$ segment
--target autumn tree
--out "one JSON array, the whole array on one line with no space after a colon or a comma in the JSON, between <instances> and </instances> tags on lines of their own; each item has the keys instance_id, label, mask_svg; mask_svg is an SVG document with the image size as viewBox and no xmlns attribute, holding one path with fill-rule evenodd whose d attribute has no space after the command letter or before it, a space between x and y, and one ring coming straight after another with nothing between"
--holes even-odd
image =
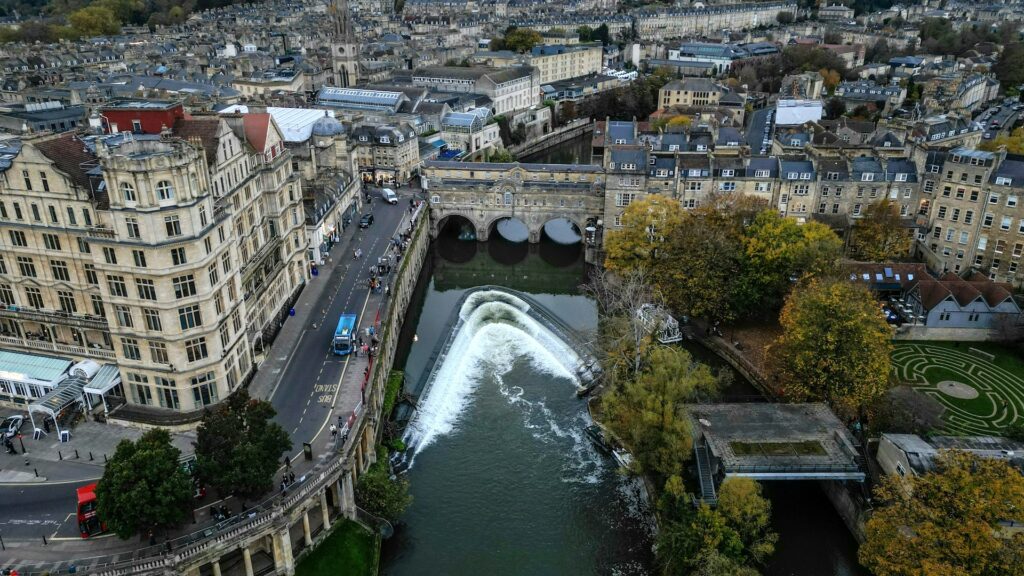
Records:
<instances>
[{"instance_id":1,"label":"autumn tree","mask_svg":"<svg viewBox=\"0 0 1024 576\"><path fill-rule=\"evenodd\" d=\"M100 518L112 532L125 539L141 531L166 528L178 525L188 517L193 496L192 480L179 463L180 451L172 445L169 433L163 429L152 429L143 434L137 441L123 440L117 445L114 455L105 466L103 474L97 486L97 510Z\"/></svg>"},{"instance_id":2,"label":"autumn tree","mask_svg":"<svg viewBox=\"0 0 1024 576\"><path fill-rule=\"evenodd\" d=\"M194 443L197 460L197 473L202 482L217 489L221 495L236 495L243 498L255 498L273 487L273 476L279 465L281 455L291 447L291 440L281 426L272 420L275 414L273 406L267 401L251 398L244 388L233 394L213 410L205 413L197 432L197 438Z\"/></svg>"},{"instance_id":3,"label":"autumn tree","mask_svg":"<svg viewBox=\"0 0 1024 576\"><path fill-rule=\"evenodd\" d=\"M79 35L85 37L108 36L120 33L121 28L118 20L110 9L102 6L92 5L78 10L70 14L68 19L72 29Z\"/></svg>"},{"instance_id":4,"label":"autumn tree","mask_svg":"<svg viewBox=\"0 0 1024 576\"><path fill-rule=\"evenodd\" d=\"M502 38L496 38L491 41L490 50L509 50L520 53L524 53L530 51L535 46L543 42L543 38L538 31L527 28L520 28L510 27Z\"/></svg>"},{"instance_id":5,"label":"autumn tree","mask_svg":"<svg viewBox=\"0 0 1024 576\"><path fill-rule=\"evenodd\" d=\"M741 270L734 287L737 310L747 314L753 314L760 310L777 310L794 283L805 275L812 276L822 276L833 272L837 269L842 250L842 241L827 225L813 221L801 225L793 219L781 216L775 210L766 210L757 214L752 223L744 229L742 237L742 249Z\"/></svg>"},{"instance_id":6,"label":"autumn tree","mask_svg":"<svg viewBox=\"0 0 1024 576\"><path fill-rule=\"evenodd\" d=\"M676 511L680 517L667 519L659 535L657 551L659 559L669 574L677 574L718 576L758 573L750 566L762 564L773 554L777 535L770 529L771 503L761 495L760 485L752 479L731 477L723 481L719 493L718 506L715 510L704 504L694 510L688 504Z\"/></svg>"},{"instance_id":7,"label":"autumn tree","mask_svg":"<svg viewBox=\"0 0 1024 576\"><path fill-rule=\"evenodd\" d=\"M600 337L595 338L602 357L601 363L606 378L613 384L630 379L640 371L642 362L654 340L648 326L637 314L638 307L643 304L662 305L662 300L648 271L643 268L631 268L616 272L603 268L595 271L588 282L583 287L583 291L598 304Z\"/></svg>"},{"instance_id":8,"label":"autumn tree","mask_svg":"<svg viewBox=\"0 0 1024 576\"><path fill-rule=\"evenodd\" d=\"M667 255L666 248L667 239L675 234L682 223L684 214L679 202L664 196L650 195L643 199L632 202L624 211L621 217L622 227L607 232L605 237L606 257L605 264L608 269L617 272L641 268L651 271L663 264Z\"/></svg>"},{"instance_id":9,"label":"autumn tree","mask_svg":"<svg viewBox=\"0 0 1024 576\"><path fill-rule=\"evenodd\" d=\"M881 262L907 256L911 244L907 229L903 224L899 211L899 207L887 197L868 205L861 218L856 221L851 232L850 253L853 258L864 261Z\"/></svg>"},{"instance_id":10,"label":"autumn tree","mask_svg":"<svg viewBox=\"0 0 1024 576\"><path fill-rule=\"evenodd\" d=\"M1024 126L1013 130L1010 134L1000 133L993 139L983 141L979 147L980 149L988 151L996 151L1001 147L1005 146L1008 153L1015 154L1024 154Z\"/></svg>"},{"instance_id":11,"label":"autumn tree","mask_svg":"<svg viewBox=\"0 0 1024 576\"><path fill-rule=\"evenodd\" d=\"M1024 534L1008 532L1000 522L1019 519L1024 506L1024 476L1005 461L981 457L965 451L943 451L934 459L934 470L919 476L887 476L875 492L878 505L866 525L867 540L859 550L859 560L877 576L1019 576L1024 574Z\"/></svg>"},{"instance_id":12,"label":"autumn tree","mask_svg":"<svg viewBox=\"0 0 1024 576\"><path fill-rule=\"evenodd\" d=\"M767 349L769 375L777 391L789 401L825 401L843 418L857 417L860 408L870 404L887 391L891 366L891 332L872 293L861 285L841 279L814 279L793 291L788 297L779 319L784 333Z\"/></svg>"},{"instance_id":13,"label":"autumn tree","mask_svg":"<svg viewBox=\"0 0 1024 576\"><path fill-rule=\"evenodd\" d=\"M840 73L835 70L822 68L818 71L823 80L823 84L829 95L833 94L840 83L842 79Z\"/></svg>"},{"instance_id":14,"label":"autumn tree","mask_svg":"<svg viewBox=\"0 0 1024 576\"><path fill-rule=\"evenodd\" d=\"M654 346L646 358L639 373L602 398L609 428L625 442L635 456L639 471L664 477L679 474L685 461L689 459L692 449L692 437L689 419L684 405L698 397L713 395L717 389L717 381L707 366L694 362L687 351L678 347Z\"/></svg>"}]
</instances>

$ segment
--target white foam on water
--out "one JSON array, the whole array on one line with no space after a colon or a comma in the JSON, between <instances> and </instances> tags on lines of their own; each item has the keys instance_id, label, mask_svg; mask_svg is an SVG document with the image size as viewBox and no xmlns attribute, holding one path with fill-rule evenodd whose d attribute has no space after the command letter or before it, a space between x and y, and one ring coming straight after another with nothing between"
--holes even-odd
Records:
<instances>
[{"instance_id":1,"label":"white foam on water","mask_svg":"<svg viewBox=\"0 0 1024 576\"><path fill-rule=\"evenodd\" d=\"M563 341L545 326L528 315L529 305L511 294L494 290L474 292L467 297L459 313L460 320L454 340L434 374L426 397L421 399L418 409L406 432L406 443L410 448L410 467L413 463L415 454L429 446L434 440L451 432L454 428L480 382L488 378L499 380L499 389L505 387L500 377L508 372L518 358L526 358L536 371L579 384L573 368L580 362L579 356ZM501 392L513 402L526 402L521 388ZM548 412L548 422L553 424L552 415Z\"/></svg>"}]
</instances>

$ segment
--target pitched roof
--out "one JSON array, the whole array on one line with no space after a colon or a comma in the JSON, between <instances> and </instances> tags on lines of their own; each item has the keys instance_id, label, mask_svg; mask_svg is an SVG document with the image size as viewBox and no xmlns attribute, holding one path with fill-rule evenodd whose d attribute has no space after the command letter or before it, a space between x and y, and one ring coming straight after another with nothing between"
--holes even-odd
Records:
<instances>
[{"instance_id":1,"label":"pitched roof","mask_svg":"<svg viewBox=\"0 0 1024 576\"><path fill-rule=\"evenodd\" d=\"M187 139L193 137L198 137L204 147L208 164L213 166L216 162L216 157L222 120L218 117L201 117L181 118L177 119L172 132L177 136Z\"/></svg>"},{"instance_id":2,"label":"pitched roof","mask_svg":"<svg viewBox=\"0 0 1024 576\"><path fill-rule=\"evenodd\" d=\"M266 144L271 118L270 113L252 113L243 115L243 125L246 138L251 145L257 152L262 153L266 151Z\"/></svg>"},{"instance_id":3,"label":"pitched roof","mask_svg":"<svg viewBox=\"0 0 1024 576\"><path fill-rule=\"evenodd\" d=\"M52 161L57 168L68 175L73 183L87 190L90 189L90 179L82 165L86 163L95 162L97 159L77 137L74 133L65 133L55 138L35 143L35 147L45 156Z\"/></svg>"}]
</instances>

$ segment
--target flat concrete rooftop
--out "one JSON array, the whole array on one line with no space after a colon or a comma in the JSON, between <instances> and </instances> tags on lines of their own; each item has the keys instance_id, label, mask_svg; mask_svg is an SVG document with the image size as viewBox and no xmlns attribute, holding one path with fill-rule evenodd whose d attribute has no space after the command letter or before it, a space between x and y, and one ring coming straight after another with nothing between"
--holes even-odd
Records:
<instances>
[{"instance_id":1,"label":"flat concrete rooftop","mask_svg":"<svg viewBox=\"0 0 1024 576\"><path fill-rule=\"evenodd\" d=\"M696 438L703 436L714 458L720 463L725 474L769 478L825 477L822 473L862 477L852 438L844 426L825 404L744 403L740 404L706 404L689 406L689 410Z\"/></svg>"}]
</instances>

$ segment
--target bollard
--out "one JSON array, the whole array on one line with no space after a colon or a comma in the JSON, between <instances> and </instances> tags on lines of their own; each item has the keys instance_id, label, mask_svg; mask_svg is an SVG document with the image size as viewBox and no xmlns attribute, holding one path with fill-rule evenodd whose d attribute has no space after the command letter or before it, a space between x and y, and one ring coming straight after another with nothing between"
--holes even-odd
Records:
<instances>
[{"instance_id":1,"label":"bollard","mask_svg":"<svg viewBox=\"0 0 1024 576\"><path fill-rule=\"evenodd\" d=\"M58 451L59 460L61 460L62 461L63 459L61 451Z\"/></svg>"},{"instance_id":2,"label":"bollard","mask_svg":"<svg viewBox=\"0 0 1024 576\"><path fill-rule=\"evenodd\" d=\"M107 463L108 459L107 461L107 456L104 452L104 463Z\"/></svg>"},{"instance_id":3,"label":"bollard","mask_svg":"<svg viewBox=\"0 0 1024 576\"><path fill-rule=\"evenodd\" d=\"M47 544L47 542L45 534L42 535L43 545L46 546Z\"/></svg>"},{"instance_id":4,"label":"bollard","mask_svg":"<svg viewBox=\"0 0 1024 576\"><path fill-rule=\"evenodd\" d=\"M36 477L40 477L39 476L37 468L34 468L34 472Z\"/></svg>"},{"instance_id":5,"label":"bollard","mask_svg":"<svg viewBox=\"0 0 1024 576\"><path fill-rule=\"evenodd\" d=\"M89 460L92 461L94 460L93 455L91 451L89 451Z\"/></svg>"},{"instance_id":6,"label":"bollard","mask_svg":"<svg viewBox=\"0 0 1024 576\"><path fill-rule=\"evenodd\" d=\"M80 459L79 452L76 448L75 450L75 457L76 459Z\"/></svg>"}]
</instances>

